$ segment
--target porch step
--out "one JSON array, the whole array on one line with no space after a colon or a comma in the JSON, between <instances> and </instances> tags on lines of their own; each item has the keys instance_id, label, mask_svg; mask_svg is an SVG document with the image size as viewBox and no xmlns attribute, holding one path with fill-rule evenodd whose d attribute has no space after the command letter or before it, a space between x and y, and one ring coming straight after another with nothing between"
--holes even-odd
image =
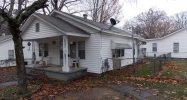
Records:
<instances>
[{"instance_id":1,"label":"porch step","mask_svg":"<svg viewBox=\"0 0 187 100\"><path fill-rule=\"evenodd\" d=\"M39 76L44 74L44 71L33 70L28 73L27 74L26 78L27 76L27 79L31 80L37 78Z\"/></svg>"}]
</instances>

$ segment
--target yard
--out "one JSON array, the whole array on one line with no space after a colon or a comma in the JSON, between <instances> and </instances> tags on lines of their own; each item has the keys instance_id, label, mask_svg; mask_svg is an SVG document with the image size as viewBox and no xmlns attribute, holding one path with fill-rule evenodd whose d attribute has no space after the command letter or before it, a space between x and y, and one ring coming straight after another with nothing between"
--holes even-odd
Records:
<instances>
[{"instance_id":1,"label":"yard","mask_svg":"<svg viewBox=\"0 0 187 100\"><path fill-rule=\"evenodd\" d=\"M120 70L116 70L109 72L108 72L103 76L97 76L89 74L84 77L71 81L66 81L68 82L52 79L51 79L45 76L41 76L31 82L30 84L40 84L41 89L35 93L24 98L21 98L21 100L40 100L44 99L67 100L80 100L80 96L82 100L107 100L132 100L137 99L136 95L141 93L145 91L147 91L146 95L147 99L154 100L162 99L166 100L177 99L187 99L187 90L186 77L187 65L186 61L170 61L170 62L164 65L162 70L158 73L160 74L154 78L150 78L150 67L149 63L141 64L138 65L138 68L137 77L133 76L133 68L132 66L128 66ZM108 86L109 85L110 85L113 84L120 87L128 87L133 89L132 93L130 93L130 90L126 93ZM0 95L1 93L1 98L4 91L6 89L2 89ZM5 75L6 73L2 74Z\"/></svg>"}]
</instances>

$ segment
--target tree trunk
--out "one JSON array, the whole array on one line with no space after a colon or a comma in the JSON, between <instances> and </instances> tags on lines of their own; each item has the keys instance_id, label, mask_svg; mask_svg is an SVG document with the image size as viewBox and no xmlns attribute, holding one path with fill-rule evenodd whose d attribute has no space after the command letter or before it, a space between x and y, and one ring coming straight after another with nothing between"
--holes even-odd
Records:
<instances>
[{"instance_id":1,"label":"tree trunk","mask_svg":"<svg viewBox=\"0 0 187 100\"><path fill-rule=\"evenodd\" d=\"M14 44L16 59L17 70L18 80L18 93L21 94L22 94L27 91L26 75L25 65L24 61L23 48L22 43L22 39L20 35L20 32L15 33L17 34L13 34L14 36L13 35L13 39L15 46ZM16 30L13 31L16 32Z\"/></svg>"}]
</instances>

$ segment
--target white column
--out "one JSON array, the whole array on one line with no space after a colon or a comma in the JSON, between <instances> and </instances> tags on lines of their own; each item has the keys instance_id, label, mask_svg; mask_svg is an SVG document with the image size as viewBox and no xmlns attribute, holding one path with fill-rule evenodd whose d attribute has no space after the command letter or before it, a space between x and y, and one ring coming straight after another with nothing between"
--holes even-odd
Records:
<instances>
[{"instance_id":1,"label":"white column","mask_svg":"<svg viewBox=\"0 0 187 100\"><path fill-rule=\"evenodd\" d=\"M63 71L68 72L69 72L70 68L69 70L68 57L68 36L65 36L64 34L63 39Z\"/></svg>"}]
</instances>

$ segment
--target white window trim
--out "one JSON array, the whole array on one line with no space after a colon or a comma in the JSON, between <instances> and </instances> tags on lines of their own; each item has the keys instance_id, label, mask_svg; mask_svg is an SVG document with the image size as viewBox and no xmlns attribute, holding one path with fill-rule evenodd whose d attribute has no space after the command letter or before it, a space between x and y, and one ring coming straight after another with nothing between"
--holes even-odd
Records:
<instances>
[{"instance_id":1,"label":"white window trim","mask_svg":"<svg viewBox=\"0 0 187 100\"><path fill-rule=\"evenodd\" d=\"M175 42L173 44L173 53L179 53L179 46L179 42ZM178 44L178 51L176 52L175 52L174 48L175 50L174 45L176 43Z\"/></svg>"}]
</instances>

